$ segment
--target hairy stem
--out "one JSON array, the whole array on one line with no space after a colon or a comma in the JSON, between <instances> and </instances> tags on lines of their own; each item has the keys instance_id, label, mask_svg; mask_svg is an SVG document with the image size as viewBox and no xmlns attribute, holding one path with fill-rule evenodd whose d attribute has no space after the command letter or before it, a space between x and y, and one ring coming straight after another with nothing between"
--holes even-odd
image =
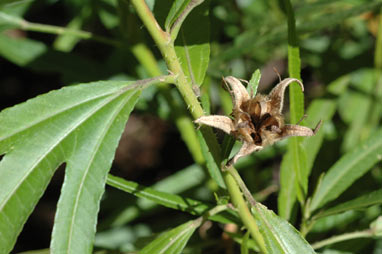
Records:
<instances>
[{"instance_id":1,"label":"hairy stem","mask_svg":"<svg viewBox=\"0 0 382 254\"><path fill-rule=\"evenodd\" d=\"M265 242L260 232L256 222L247 205L244 199L243 200L243 195L240 191L238 184L234 178L230 173L226 171L227 172L223 172L223 177L227 186L233 204L237 209L240 217L242 221L246 227L249 231L252 237L256 242L260 249L262 253L268 253L267 248L266 250ZM232 167L232 170L236 171L237 170Z\"/></svg>"},{"instance_id":2,"label":"hairy stem","mask_svg":"<svg viewBox=\"0 0 382 254\"><path fill-rule=\"evenodd\" d=\"M244 182L240 176L236 169L231 166L228 166L226 169L232 176L235 180L239 186L243 193L245 197L252 207L254 207L256 206L256 202L252 195L246 186Z\"/></svg>"}]
</instances>

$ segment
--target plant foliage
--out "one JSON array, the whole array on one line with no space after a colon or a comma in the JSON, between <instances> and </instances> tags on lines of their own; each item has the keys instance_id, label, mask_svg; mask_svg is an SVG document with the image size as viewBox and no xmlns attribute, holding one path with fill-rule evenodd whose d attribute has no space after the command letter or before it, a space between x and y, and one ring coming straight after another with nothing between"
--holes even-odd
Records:
<instances>
[{"instance_id":1,"label":"plant foliage","mask_svg":"<svg viewBox=\"0 0 382 254\"><path fill-rule=\"evenodd\" d=\"M180 0L172 1L138 0L56 1L5 0L0 2L0 134L0 254L17 253L201 253L317 253L380 253L382 249L382 193L380 189L382 178L382 2L378 0L329 1L325 0L239 1ZM227 164L242 145L231 136L204 126L197 128L193 121L205 115L225 113L230 122L235 92L220 80L224 76L233 76L246 83L249 95L265 94L282 76L296 78L304 83L304 91L295 83L290 85L289 100L280 102L290 105L284 111L286 124L298 124L312 128L321 120L321 129L311 137L293 137L245 157L232 166ZM49 231L50 238L35 227L36 219ZM54 196L54 188L61 190Z\"/></svg>"}]
</instances>

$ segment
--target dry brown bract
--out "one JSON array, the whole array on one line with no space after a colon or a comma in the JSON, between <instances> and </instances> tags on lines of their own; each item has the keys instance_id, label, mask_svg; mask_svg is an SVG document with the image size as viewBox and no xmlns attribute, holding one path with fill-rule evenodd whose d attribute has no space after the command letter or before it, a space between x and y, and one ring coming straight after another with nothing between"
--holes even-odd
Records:
<instances>
[{"instance_id":1,"label":"dry brown bract","mask_svg":"<svg viewBox=\"0 0 382 254\"><path fill-rule=\"evenodd\" d=\"M195 123L202 124L218 128L242 141L243 145L239 151L231 160L228 164L234 164L240 158L262 149L266 146L278 141L284 138L292 136L313 136L319 129L321 122L319 122L314 130L304 126L284 124L284 118L282 114L284 93L287 86L293 82L297 82L303 91L304 89L303 85L299 80L292 78L283 79L268 95L257 94L253 99L239 80L234 77L230 76L223 79L229 85L233 103L233 113L232 111L233 120L227 116L215 115L203 116L194 121Z\"/></svg>"}]
</instances>

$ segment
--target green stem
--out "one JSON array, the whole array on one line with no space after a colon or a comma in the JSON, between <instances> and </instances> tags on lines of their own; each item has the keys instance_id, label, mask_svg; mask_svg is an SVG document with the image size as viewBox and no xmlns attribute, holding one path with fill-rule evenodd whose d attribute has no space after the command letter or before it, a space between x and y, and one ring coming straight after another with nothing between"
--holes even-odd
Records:
<instances>
[{"instance_id":1,"label":"green stem","mask_svg":"<svg viewBox=\"0 0 382 254\"><path fill-rule=\"evenodd\" d=\"M151 51L145 44L141 43L135 43L131 48L132 53L139 62L146 70L149 74L151 76L156 76L161 75L163 74L159 68L156 60L154 55Z\"/></svg>"},{"instance_id":2,"label":"green stem","mask_svg":"<svg viewBox=\"0 0 382 254\"><path fill-rule=\"evenodd\" d=\"M335 236L312 244L313 249L318 249L328 245L333 244L339 242L345 241L358 238L369 238L374 236L372 230L367 229L369 230L360 231L349 233L344 234Z\"/></svg>"},{"instance_id":3,"label":"green stem","mask_svg":"<svg viewBox=\"0 0 382 254\"><path fill-rule=\"evenodd\" d=\"M147 5L144 0L131 0L131 2L137 12L138 15L144 24L157 45L163 54L163 51L166 46L171 40L170 35L165 32L162 29L158 23Z\"/></svg>"},{"instance_id":4,"label":"green stem","mask_svg":"<svg viewBox=\"0 0 382 254\"><path fill-rule=\"evenodd\" d=\"M196 97L192 89L192 85L188 82L177 57L173 43L169 40L170 35L162 30L158 24L149 8L147 6L144 0L131 0L132 4L160 50L162 55L164 58L170 71L178 77L175 84L187 104L191 114L195 119L204 115L203 110ZM231 175L227 172L223 172L223 178L226 184L233 203L237 208L240 216L244 224L250 232L253 238L257 243L263 253L267 253L264 241L260 233L254 218L250 212L237 183ZM218 166L221 163L220 148L214 135L211 128L202 128L200 129L207 144Z\"/></svg>"},{"instance_id":5,"label":"green stem","mask_svg":"<svg viewBox=\"0 0 382 254\"><path fill-rule=\"evenodd\" d=\"M240 176L236 169L231 166L229 166L224 170L226 170L230 173L237 183L242 191L245 197L252 207L254 207L256 206L256 202L252 195L246 186L244 182Z\"/></svg>"},{"instance_id":6,"label":"green stem","mask_svg":"<svg viewBox=\"0 0 382 254\"><path fill-rule=\"evenodd\" d=\"M8 23L14 25L18 28L23 30L47 33L60 35L64 34L71 35L79 37L83 39L89 39L104 43L112 46L119 47L123 45L118 41L95 35L90 32L62 27L50 25L41 24L29 22L21 18L10 15L0 11L0 19L4 20Z\"/></svg>"},{"instance_id":7,"label":"green stem","mask_svg":"<svg viewBox=\"0 0 382 254\"><path fill-rule=\"evenodd\" d=\"M157 22L144 0L131 0L132 5L133 5L142 21L148 30L150 34L159 48L165 60L170 71L178 76L177 82L175 84L185 100L186 104L190 107L189 109L192 115L195 119L200 117L204 115L203 110L193 92L192 87L188 82L186 77L182 69L177 57L173 43L169 34L163 31Z\"/></svg>"},{"instance_id":8,"label":"green stem","mask_svg":"<svg viewBox=\"0 0 382 254\"><path fill-rule=\"evenodd\" d=\"M256 222L247 205L243 197L239 187L236 181L230 173L226 171L227 172L223 172L223 178L226 184L233 204L236 208L242 221L246 227L249 231L252 237L256 242L260 249L262 253L268 253L264 240L260 232ZM236 171L233 167L231 168Z\"/></svg>"},{"instance_id":9,"label":"green stem","mask_svg":"<svg viewBox=\"0 0 382 254\"><path fill-rule=\"evenodd\" d=\"M228 206L226 205L219 205L217 206L216 206L208 211L203 215L204 220L208 219L208 218L217 214L228 209Z\"/></svg>"}]
</instances>

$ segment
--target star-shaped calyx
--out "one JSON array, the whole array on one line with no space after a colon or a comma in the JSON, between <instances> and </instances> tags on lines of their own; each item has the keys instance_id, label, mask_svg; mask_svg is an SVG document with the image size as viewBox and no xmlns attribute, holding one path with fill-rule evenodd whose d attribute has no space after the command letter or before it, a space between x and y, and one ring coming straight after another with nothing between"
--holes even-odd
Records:
<instances>
[{"instance_id":1,"label":"star-shaped calyx","mask_svg":"<svg viewBox=\"0 0 382 254\"><path fill-rule=\"evenodd\" d=\"M251 97L241 82L235 77L229 76L222 79L228 86L232 97L233 105L232 120L229 116L217 115L203 116L194 121L195 123L207 125L220 129L228 134L232 135L244 143L238 153L230 160L229 164L234 164L240 158L262 149L266 146L278 141L284 138L292 136L313 136L318 130L321 124L321 120L313 130L304 126L288 124L284 124L284 118L282 114L284 94L286 87L293 82L297 82L303 91L305 86L297 79L291 78L287 78L278 83L268 95L257 94L256 96Z\"/></svg>"}]
</instances>

